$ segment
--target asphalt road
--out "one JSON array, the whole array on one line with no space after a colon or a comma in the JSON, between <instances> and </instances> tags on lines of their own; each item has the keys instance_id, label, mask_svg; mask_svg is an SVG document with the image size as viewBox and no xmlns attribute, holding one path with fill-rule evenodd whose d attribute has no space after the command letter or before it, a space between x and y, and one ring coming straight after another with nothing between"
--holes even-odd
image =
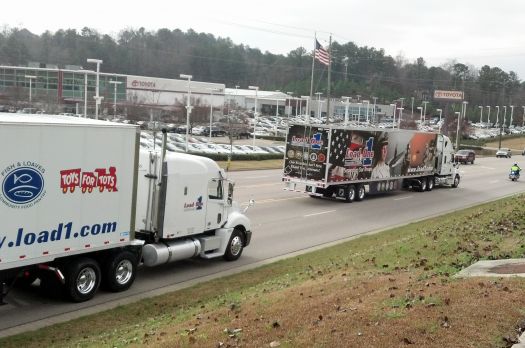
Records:
<instances>
[{"instance_id":1,"label":"asphalt road","mask_svg":"<svg viewBox=\"0 0 525 348\"><path fill-rule=\"evenodd\" d=\"M232 172L229 176L236 181L235 199L243 204L252 198L257 202L247 213L252 221L253 236L251 245L245 250L243 256L237 262L226 262L221 259L211 260L192 259L154 268L141 268L132 289L122 293L112 293L100 291L94 299L85 303L76 304L48 297L40 293L37 287L25 290L16 289L7 296L7 305L0 306L0 337L30 330L84 315L181 288L212 278L254 267L281 258L363 234L441 214L516 193L525 191L525 178L518 182L511 182L507 177L508 171L515 160L525 162L525 157L515 155L512 159L478 158L475 165L461 165L462 180L458 188L437 188L430 192L401 191L380 195L366 197L364 201L348 204L341 201L311 198L302 194L284 191L279 170Z\"/></svg>"}]
</instances>

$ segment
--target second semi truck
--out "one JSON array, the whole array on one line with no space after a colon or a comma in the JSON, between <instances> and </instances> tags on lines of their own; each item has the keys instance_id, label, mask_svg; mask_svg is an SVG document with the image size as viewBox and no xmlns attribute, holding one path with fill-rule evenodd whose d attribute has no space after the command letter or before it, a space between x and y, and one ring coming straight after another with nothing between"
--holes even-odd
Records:
<instances>
[{"instance_id":1,"label":"second semi truck","mask_svg":"<svg viewBox=\"0 0 525 348\"><path fill-rule=\"evenodd\" d=\"M285 189L307 193L312 196L333 197L349 202L362 200L367 193L381 193L410 187L420 191L431 191L435 185L458 187L460 180L458 166L454 161L454 149L450 140L446 135L411 130L350 128L339 126L292 124L288 128L283 175Z\"/></svg>"}]
</instances>

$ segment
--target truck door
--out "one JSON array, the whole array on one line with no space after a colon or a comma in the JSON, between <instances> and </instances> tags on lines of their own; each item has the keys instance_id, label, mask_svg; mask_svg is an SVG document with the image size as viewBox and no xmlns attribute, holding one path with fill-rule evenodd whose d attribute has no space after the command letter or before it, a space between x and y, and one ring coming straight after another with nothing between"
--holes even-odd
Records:
<instances>
[{"instance_id":1,"label":"truck door","mask_svg":"<svg viewBox=\"0 0 525 348\"><path fill-rule=\"evenodd\" d=\"M225 201L223 184L223 180L219 179L211 179L208 183L208 195L206 211L206 216L205 229L210 230L218 228L224 223L225 219Z\"/></svg>"}]
</instances>

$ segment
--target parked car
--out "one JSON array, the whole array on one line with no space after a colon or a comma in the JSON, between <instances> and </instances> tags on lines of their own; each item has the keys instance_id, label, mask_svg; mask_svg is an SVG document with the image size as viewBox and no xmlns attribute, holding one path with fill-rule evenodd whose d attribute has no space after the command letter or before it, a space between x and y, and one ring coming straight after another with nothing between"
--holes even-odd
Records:
<instances>
[{"instance_id":1,"label":"parked car","mask_svg":"<svg viewBox=\"0 0 525 348\"><path fill-rule=\"evenodd\" d=\"M457 152L454 157L455 161L456 162L460 162L466 164L470 163L474 164L475 157L475 153L473 150L463 149Z\"/></svg>"},{"instance_id":2,"label":"parked car","mask_svg":"<svg viewBox=\"0 0 525 348\"><path fill-rule=\"evenodd\" d=\"M503 157L510 158L512 154L510 148L500 148L496 153L496 157L498 158Z\"/></svg>"}]
</instances>

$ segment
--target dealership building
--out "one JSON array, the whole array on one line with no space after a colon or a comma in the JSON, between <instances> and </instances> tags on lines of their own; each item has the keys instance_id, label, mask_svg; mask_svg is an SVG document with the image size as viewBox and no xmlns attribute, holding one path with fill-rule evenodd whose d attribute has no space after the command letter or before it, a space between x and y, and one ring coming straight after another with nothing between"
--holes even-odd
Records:
<instances>
[{"instance_id":1,"label":"dealership building","mask_svg":"<svg viewBox=\"0 0 525 348\"><path fill-rule=\"evenodd\" d=\"M253 111L257 103L257 113L264 115L289 115L306 114L307 104L312 116L326 115L326 101L313 99L307 103L307 99L277 91L264 91L256 89L226 88L225 84L195 81L190 79L171 79L99 72L98 76L99 80L99 96L103 97L100 114L110 116L114 114L144 117L183 111L189 94L191 106L211 108L216 118L224 112L229 112L229 108L240 108ZM53 113L65 112L91 115L95 114L95 101L97 72L90 70L86 70L79 66L67 65L63 68L49 64L30 63L27 67L20 67L0 65L0 105L21 107L31 107ZM352 102L349 106L349 115L360 115L393 114L393 109L388 105L375 105L372 111L370 103L366 106ZM332 99L330 110L332 115L344 115L346 105L339 99Z\"/></svg>"}]
</instances>

